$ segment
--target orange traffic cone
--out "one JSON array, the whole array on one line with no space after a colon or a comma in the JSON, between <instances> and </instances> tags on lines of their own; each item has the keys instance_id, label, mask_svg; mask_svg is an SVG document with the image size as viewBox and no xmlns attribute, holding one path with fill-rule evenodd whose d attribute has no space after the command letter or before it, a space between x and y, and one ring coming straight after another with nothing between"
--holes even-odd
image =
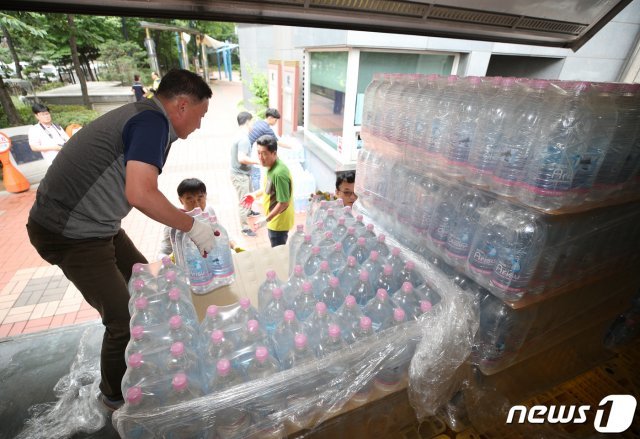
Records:
<instances>
[{"instance_id":1,"label":"orange traffic cone","mask_svg":"<svg viewBox=\"0 0 640 439\"><path fill-rule=\"evenodd\" d=\"M10 159L10 150L12 143L10 137L0 131L0 158L3 168L3 184L8 192L17 193L26 191L31 187L28 181L24 176L13 164Z\"/></svg>"}]
</instances>

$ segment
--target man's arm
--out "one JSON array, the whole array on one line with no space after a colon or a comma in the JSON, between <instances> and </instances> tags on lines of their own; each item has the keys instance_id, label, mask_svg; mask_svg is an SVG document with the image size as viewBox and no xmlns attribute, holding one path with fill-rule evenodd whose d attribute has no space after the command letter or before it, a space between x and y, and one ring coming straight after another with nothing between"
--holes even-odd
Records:
<instances>
[{"instance_id":1,"label":"man's arm","mask_svg":"<svg viewBox=\"0 0 640 439\"><path fill-rule=\"evenodd\" d=\"M278 202L274 207L272 211L266 216L265 220L268 222L275 218L276 216L285 211L288 207L289 206L289 202Z\"/></svg>"},{"instance_id":2,"label":"man's arm","mask_svg":"<svg viewBox=\"0 0 640 439\"><path fill-rule=\"evenodd\" d=\"M158 189L157 180L159 174L157 168L153 165L138 161L131 160L126 163L126 183L125 192L127 200L131 206L135 207L149 217L163 224L186 232L190 231L193 225L193 219L175 207Z\"/></svg>"}]
</instances>

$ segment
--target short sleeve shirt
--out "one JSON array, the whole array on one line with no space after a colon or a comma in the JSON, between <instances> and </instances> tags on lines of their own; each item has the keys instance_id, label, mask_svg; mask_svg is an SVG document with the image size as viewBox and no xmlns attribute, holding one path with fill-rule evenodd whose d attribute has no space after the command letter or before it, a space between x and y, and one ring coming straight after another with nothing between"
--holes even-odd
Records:
<instances>
[{"instance_id":1,"label":"short sleeve shirt","mask_svg":"<svg viewBox=\"0 0 640 439\"><path fill-rule=\"evenodd\" d=\"M287 167L279 158L272 167L268 171L264 179L264 186L263 205L264 211L268 213L272 211L278 202L288 202L289 204L286 210L275 217L267 225L268 229L276 231L288 231L293 227L295 219L295 213L293 199L293 184L290 172Z\"/></svg>"}]
</instances>

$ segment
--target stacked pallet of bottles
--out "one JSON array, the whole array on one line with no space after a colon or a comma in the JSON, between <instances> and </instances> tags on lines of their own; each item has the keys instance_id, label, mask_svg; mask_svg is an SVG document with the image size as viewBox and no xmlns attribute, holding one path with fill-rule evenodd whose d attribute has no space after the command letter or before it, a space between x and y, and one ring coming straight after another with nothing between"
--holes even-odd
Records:
<instances>
[{"instance_id":1,"label":"stacked pallet of bottles","mask_svg":"<svg viewBox=\"0 0 640 439\"><path fill-rule=\"evenodd\" d=\"M640 240L640 85L567 81L519 80L512 78L469 78L390 74L376 76L366 91L361 136L365 145L358 158L356 186L362 209L404 245L468 284L480 305L480 325L474 348L473 361L484 374L496 373L601 322L604 330L629 304L640 283L636 270Z\"/></svg>"}]
</instances>

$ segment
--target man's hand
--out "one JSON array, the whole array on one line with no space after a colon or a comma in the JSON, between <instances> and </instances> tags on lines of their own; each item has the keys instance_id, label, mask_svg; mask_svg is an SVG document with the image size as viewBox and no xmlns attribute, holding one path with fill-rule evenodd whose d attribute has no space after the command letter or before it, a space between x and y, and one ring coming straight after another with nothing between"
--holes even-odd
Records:
<instances>
[{"instance_id":1,"label":"man's hand","mask_svg":"<svg viewBox=\"0 0 640 439\"><path fill-rule=\"evenodd\" d=\"M254 224L254 231L260 228L265 226L267 224L267 220L266 217L261 217L257 219Z\"/></svg>"},{"instance_id":2,"label":"man's hand","mask_svg":"<svg viewBox=\"0 0 640 439\"><path fill-rule=\"evenodd\" d=\"M209 225L199 221L194 220L191 230L187 232L189 236L196 245L199 251L203 257L206 257L207 253L213 249L214 243L214 231Z\"/></svg>"},{"instance_id":3,"label":"man's hand","mask_svg":"<svg viewBox=\"0 0 640 439\"><path fill-rule=\"evenodd\" d=\"M252 205L255 200L254 196L251 194L247 194L241 199L240 204L241 206L247 209L250 209Z\"/></svg>"}]
</instances>

